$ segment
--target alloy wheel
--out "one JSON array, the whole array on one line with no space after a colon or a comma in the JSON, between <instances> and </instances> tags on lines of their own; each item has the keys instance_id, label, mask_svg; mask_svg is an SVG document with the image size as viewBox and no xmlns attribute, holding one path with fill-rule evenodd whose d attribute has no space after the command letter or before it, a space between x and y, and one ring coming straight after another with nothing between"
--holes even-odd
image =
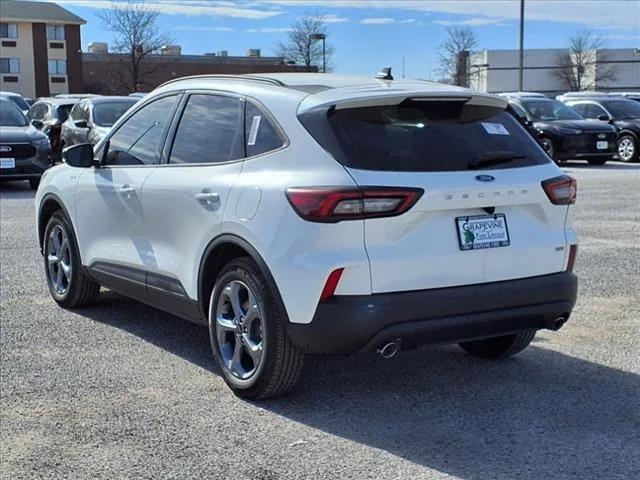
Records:
<instances>
[{"instance_id":1,"label":"alloy wheel","mask_svg":"<svg viewBox=\"0 0 640 480\"><path fill-rule=\"evenodd\" d=\"M621 139L618 145L618 154L621 160L627 162L631 160L634 156L635 152L635 144L631 138L626 137Z\"/></svg>"},{"instance_id":2,"label":"alloy wheel","mask_svg":"<svg viewBox=\"0 0 640 480\"><path fill-rule=\"evenodd\" d=\"M544 150L548 153L551 158L554 156L553 145L550 139L545 138L541 138L540 143Z\"/></svg>"},{"instance_id":3,"label":"alloy wheel","mask_svg":"<svg viewBox=\"0 0 640 480\"><path fill-rule=\"evenodd\" d=\"M72 271L71 248L68 235L61 225L56 225L52 228L47 241L47 248L46 255L49 278L55 292L60 295L64 295L68 289L72 278Z\"/></svg>"},{"instance_id":4,"label":"alloy wheel","mask_svg":"<svg viewBox=\"0 0 640 480\"><path fill-rule=\"evenodd\" d=\"M238 280L233 280L224 287L218 299L216 311L215 330L219 352L224 364L231 374L240 379L245 380L251 377L258 369L263 359L264 345L264 331L263 316L254 294L246 284Z\"/></svg>"}]
</instances>

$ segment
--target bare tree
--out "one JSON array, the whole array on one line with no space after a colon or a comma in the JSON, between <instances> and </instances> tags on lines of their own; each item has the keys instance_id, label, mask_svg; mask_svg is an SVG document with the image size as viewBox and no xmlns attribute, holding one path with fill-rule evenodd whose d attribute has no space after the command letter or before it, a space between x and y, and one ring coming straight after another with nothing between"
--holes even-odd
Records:
<instances>
[{"instance_id":1,"label":"bare tree","mask_svg":"<svg viewBox=\"0 0 640 480\"><path fill-rule=\"evenodd\" d=\"M597 54L598 50L606 47L606 41L594 36L589 32L581 32L570 38L568 51L556 54L554 62L556 67L554 74L568 91L574 91L593 90L598 85L604 82L615 81L617 77L616 69L604 63L606 56L601 52Z\"/></svg>"},{"instance_id":2,"label":"bare tree","mask_svg":"<svg viewBox=\"0 0 640 480\"><path fill-rule=\"evenodd\" d=\"M147 5L129 0L127 3L114 2L111 9L98 14L103 23L104 28L114 33L116 39L112 50L126 55L116 60L111 73L114 80L123 88L130 92L134 92L145 86L154 87L149 81L149 77L159 70L163 66L158 62L150 63L148 56L161 47L173 43L173 38L169 35L161 32L157 24L158 12Z\"/></svg>"},{"instance_id":3,"label":"bare tree","mask_svg":"<svg viewBox=\"0 0 640 480\"><path fill-rule=\"evenodd\" d=\"M286 61L293 61L306 67L307 71L312 71L314 66L321 67L326 61L326 72L333 71L333 65L331 58L335 50L333 46L327 42L329 35L327 25L326 17L318 14L306 14L294 23L286 41L278 44L275 50L277 56L284 57ZM313 39L314 35L316 38L324 36L325 50L323 60L323 40Z\"/></svg>"},{"instance_id":4,"label":"bare tree","mask_svg":"<svg viewBox=\"0 0 640 480\"><path fill-rule=\"evenodd\" d=\"M472 52L477 46L477 41L475 33L469 26L451 26L447 28L447 39L439 46L440 56L438 73L454 85L465 86L469 86L469 59Z\"/></svg>"}]
</instances>

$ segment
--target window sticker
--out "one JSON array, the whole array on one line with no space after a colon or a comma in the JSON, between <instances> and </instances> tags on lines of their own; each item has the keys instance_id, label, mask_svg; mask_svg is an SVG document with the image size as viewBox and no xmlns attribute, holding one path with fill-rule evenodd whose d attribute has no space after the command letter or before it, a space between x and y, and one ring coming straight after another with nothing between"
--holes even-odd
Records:
<instances>
[{"instance_id":1,"label":"window sticker","mask_svg":"<svg viewBox=\"0 0 640 480\"><path fill-rule=\"evenodd\" d=\"M494 135L510 135L507 129L502 124L498 123L484 123L483 121L482 125L486 131L488 133Z\"/></svg>"},{"instance_id":2,"label":"window sticker","mask_svg":"<svg viewBox=\"0 0 640 480\"><path fill-rule=\"evenodd\" d=\"M251 125L247 142L247 145L251 146L255 145L260 124L261 120L261 115L257 115L253 117Z\"/></svg>"}]
</instances>

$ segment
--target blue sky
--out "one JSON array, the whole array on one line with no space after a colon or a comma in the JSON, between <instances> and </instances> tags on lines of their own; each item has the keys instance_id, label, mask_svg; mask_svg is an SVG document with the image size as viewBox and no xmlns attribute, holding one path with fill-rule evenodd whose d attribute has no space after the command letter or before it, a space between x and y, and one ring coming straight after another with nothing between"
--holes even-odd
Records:
<instances>
[{"instance_id":1,"label":"blue sky","mask_svg":"<svg viewBox=\"0 0 640 480\"><path fill-rule=\"evenodd\" d=\"M518 48L519 0L317 0L207 1L155 0L145 2L162 12L159 19L161 28L172 34L188 55L228 49L230 55L244 55L248 48L260 48L264 55L270 55L278 42L286 37L287 30L298 17L308 12L324 14L329 21L330 40L336 50L334 61L337 73L373 74L383 66L392 66L396 74L400 74L404 55L406 77L435 78L438 58L438 45L445 39L447 25L469 25L476 31L480 48L499 49ZM549 48L565 46L571 34L587 30L605 39L610 48L640 47L640 0L526 0L525 48ZM57 3L87 20L82 29L83 50L92 41L112 42L111 34L103 29L97 11L112 6L109 0L58 0Z\"/></svg>"}]
</instances>

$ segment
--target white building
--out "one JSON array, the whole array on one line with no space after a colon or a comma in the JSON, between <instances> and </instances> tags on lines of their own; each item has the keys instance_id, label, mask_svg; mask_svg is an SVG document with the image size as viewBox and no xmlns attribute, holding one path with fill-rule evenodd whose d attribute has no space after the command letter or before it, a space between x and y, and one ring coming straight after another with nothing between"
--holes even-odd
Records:
<instances>
[{"instance_id":1,"label":"white building","mask_svg":"<svg viewBox=\"0 0 640 480\"><path fill-rule=\"evenodd\" d=\"M519 91L519 50L483 50L470 57L469 70L470 88L488 92ZM602 49L591 52L596 57L595 70L603 68L613 70L616 76L615 80L596 83L594 90L611 91L627 91L640 90L640 48L628 48L626 49ZM557 61L558 55L567 54L568 49L529 49L524 51L524 74L522 90L540 92L551 96L568 91L567 85L553 73L558 71Z\"/></svg>"}]
</instances>

